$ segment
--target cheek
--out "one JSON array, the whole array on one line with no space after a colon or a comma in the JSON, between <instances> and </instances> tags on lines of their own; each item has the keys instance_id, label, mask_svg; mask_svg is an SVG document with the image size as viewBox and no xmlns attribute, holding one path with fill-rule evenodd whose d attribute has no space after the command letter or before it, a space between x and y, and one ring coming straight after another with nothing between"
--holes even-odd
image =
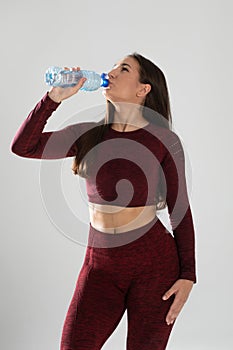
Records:
<instances>
[{"instance_id":1,"label":"cheek","mask_svg":"<svg viewBox=\"0 0 233 350\"><path fill-rule=\"evenodd\" d=\"M126 95L130 97L135 97L136 95L136 89L134 84L127 86L127 89L124 90L125 94Z\"/></svg>"},{"instance_id":2,"label":"cheek","mask_svg":"<svg viewBox=\"0 0 233 350\"><path fill-rule=\"evenodd\" d=\"M126 93L127 95L131 95L135 93L136 89L136 85L134 81L128 81L124 83L121 86L120 90L122 93Z\"/></svg>"},{"instance_id":3,"label":"cheek","mask_svg":"<svg viewBox=\"0 0 233 350\"><path fill-rule=\"evenodd\" d=\"M125 99L126 98L131 98L136 96L136 85L134 81L124 81L126 82L122 82L122 84L116 86L112 86L112 87L108 89L104 89L103 94L107 97L116 97Z\"/></svg>"}]
</instances>

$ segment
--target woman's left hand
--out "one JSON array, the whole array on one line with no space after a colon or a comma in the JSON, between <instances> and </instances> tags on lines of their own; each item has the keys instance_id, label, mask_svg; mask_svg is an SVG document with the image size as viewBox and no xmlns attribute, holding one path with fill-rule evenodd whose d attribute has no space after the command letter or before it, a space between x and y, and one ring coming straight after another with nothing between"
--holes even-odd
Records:
<instances>
[{"instance_id":1,"label":"woman's left hand","mask_svg":"<svg viewBox=\"0 0 233 350\"><path fill-rule=\"evenodd\" d=\"M178 279L173 285L163 296L162 299L165 300L169 299L173 294L175 294L175 298L172 304L166 317L166 321L168 325L172 324L174 322L184 305L187 300L193 286L194 282L190 280L182 279Z\"/></svg>"}]
</instances>

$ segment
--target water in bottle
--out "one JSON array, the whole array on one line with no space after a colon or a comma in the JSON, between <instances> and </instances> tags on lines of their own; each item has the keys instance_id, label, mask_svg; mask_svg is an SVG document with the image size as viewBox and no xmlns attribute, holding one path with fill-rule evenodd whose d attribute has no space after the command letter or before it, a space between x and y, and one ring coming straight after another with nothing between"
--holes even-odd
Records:
<instances>
[{"instance_id":1,"label":"water in bottle","mask_svg":"<svg viewBox=\"0 0 233 350\"><path fill-rule=\"evenodd\" d=\"M63 69L59 67L53 66L48 68L45 74L45 81L47 85L53 86L57 86L65 88L75 86L82 77L88 78L87 79L80 90L91 91L96 90L101 87L107 87L109 83L108 78L106 73L99 74L93 71L83 70L75 71Z\"/></svg>"}]
</instances>

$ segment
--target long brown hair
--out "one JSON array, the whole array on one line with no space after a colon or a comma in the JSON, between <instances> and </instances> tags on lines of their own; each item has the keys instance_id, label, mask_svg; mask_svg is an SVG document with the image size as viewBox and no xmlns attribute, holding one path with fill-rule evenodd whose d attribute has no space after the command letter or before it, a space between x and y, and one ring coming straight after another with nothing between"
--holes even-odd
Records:
<instances>
[{"instance_id":1,"label":"long brown hair","mask_svg":"<svg viewBox=\"0 0 233 350\"><path fill-rule=\"evenodd\" d=\"M142 111L143 117L152 123L171 130L172 128L172 120L169 96L166 80L164 75L160 68L148 59L137 53L133 53L127 56L133 58L139 63L139 79L140 83L149 84L151 85L151 90L146 96L144 103L144 107ZM94 152L90 152L88 157L87 153L94 148L97 144L101 142L103 137L113 122L115 109L112 103L107 100L106 113L105 117L95 124L97 125L85 133L76 141L77 153L73 162L72 169L74 174L85 178L88 177L88 170L91 165L92 159ZM159 210L166 207L166 197L164 180L160 171L160 180L155 199L156 209Z\"/></svg>"}]
</instances>

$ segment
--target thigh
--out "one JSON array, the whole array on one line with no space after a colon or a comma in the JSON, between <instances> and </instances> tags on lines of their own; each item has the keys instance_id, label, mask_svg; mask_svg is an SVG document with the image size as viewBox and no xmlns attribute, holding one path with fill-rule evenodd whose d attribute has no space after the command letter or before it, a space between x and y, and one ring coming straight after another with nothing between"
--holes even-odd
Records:
<instances>
[{"instance_id":1,"label":"thigh","mask_svg":"<svg viewBox=\"0 0 233 350\"><path fill-rule=\"evenodd\" d=\"M168 326L166 322L166 316L174 299L174 296L165 301L161 299L164 294L178 278L179 274L179 261L176 246L173 237L169 234L164 233L165 236L157 237L157 243L146 249L145 254L147 263L144 263L143 269L132 283L127 298L127 311L128 325L127 350L132 350L136 349L145 350L165 350L170 333L174 324Z\"/></svg>"},{"instance_id":2,"label":"thigh","mask_svg":"<svg viewBox=\"0 0 233 350\"><path fill-rule=\"evenodd\" d=\"M125 308L124 296L122 292L116 288L111 278L100 271L95 270L92 265L84 263L80 272L75 289L66 317L63 329L61 343L61 350L99 350L114 330L124 314Z\"/></svg>"},{"instance_id":3,"label":"thigh","mask_svg":"<svg viewBox=\"0 0 233 350\"><path fill-rule=\"evenodd\" d=\"M174 297L171 298L167 301L163 301L162 297L166 290L166 288L151 278L150 280L146 279L142 279L132 285L132 289L129 294L127 304L127 317L128 323L127 346L127 350L132 350L136 349L145 350L165 350L172 327L172 325L167 326L165 319ZM169 288L171 284L167 284L167 289Z\"/></svg>"}]
</instances>

